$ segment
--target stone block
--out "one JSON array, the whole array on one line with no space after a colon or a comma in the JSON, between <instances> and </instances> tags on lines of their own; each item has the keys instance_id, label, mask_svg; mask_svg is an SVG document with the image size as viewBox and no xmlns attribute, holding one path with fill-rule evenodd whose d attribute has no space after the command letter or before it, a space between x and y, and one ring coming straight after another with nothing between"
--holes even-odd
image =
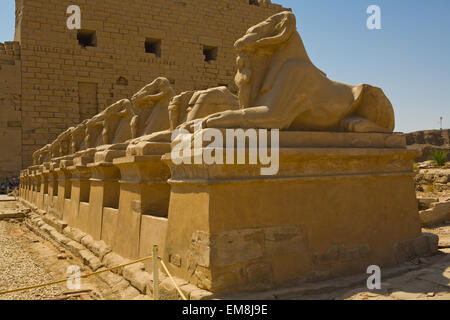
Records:
<instances>
[{"instance_id":1,"label":"stone block","mask_svg":"<svg viewBox=\"0 0 450 320\"><path fill-rule=\"evenodd\" d=\"M380 134L293 132L280 132L279 169L275 176L261 176L262 165L229 165L221 164L205 165L187 164L175 165L167 153L163 158L171 170L171 196L166 243L163 257L173 275L187 280L198 287L216 293L231 291L260 290L279 286L299 278L310 279L319 277L324 279L351 272L365 272L369 262L386 267L396 265L396 244L415 239L402 247L406 256L429 254L428 240L420 238L421 228L414 186L412 166L416 151L406 151L404 137L400 135Z\"/></svg>"},{"instance_id":2,"label":"stone block","mask_svg":"<svg viewBox=\"0 0 450 320\"><path fill-rule=\"evenodd\" d=\"M127 263L127 260L126 260L120 256L112 252L104 256L103 263L109 268L116 267ZM124 268L120 268L112 270L112 272L117 274L122 275L123 269Z\"/></svg>"},{"instance_id":3,"label":"stone block","mask_svg":"<svg viewBox=\"0 0 450 320\"><path fill-rule=\"evenodd\" d=\"M72 240L67 237L63 236L62 234L55 230L50 233L50 236L59 243L64 244L62 245L66 245Z\"/></svg>"},{"instance_id":4,"label":"stone block","mask_svg":"<svg viewBox=\"0 0 450 320\"><path fill-rule=\"evenodd\" d=\"M196 291L192 291L190 295L190 300L198 301L203 300L209 300L213 298L213 293L210 292L205 290L194 290Z\"/></svg>"},{"instance_id":5,"label":"stone block","mask_svg":"<svg viewBox=\"0 0 450 320\"><path fill-rule=\"evenodd\" d=\"M143 264L135 264L137 265L133 265L125 267L123 271L123 277L126 279L136 288L142 293L146 293L146 289L147 285L151 282L152 278L151 280L150 274L144 271L144 267Z\"/></svg>"},{"instance_id":6,"label":"stone block","mask_svg":"<svg viewBox=\"0 0 450 320\"><path fill-rule=\"evenodd\" d=\"M104 273L99 274L99 276L108 286L112 288L119 284L119 283L124 281L124 280L121 276L109 271Z\"/></svg>"},{"instance_id":7,"label":"stone block","mask_svg":"<svg viewBox=\"0 0 450 320\"><path fill-rule=\"evenodd\" d=\"M100 260L103 260L104 256L112 251L111 247L108 245L103 241L95 241L92 245L90 249Z\"/></svg>"},{"instance_id":8,"label":"stone block","mask_svg":"<svg viewBox=\"0 0 450 320\"><path fill-rule=\"evenodd\" d=\"M167 278L161 282L160 285L160 298L163 300L180 300L181 298L175 286L170 278ZM176 278L174 278L174 279L176 283L179 288L180 288L188 283L184 280Z\"/></svg>"},{"instance_id":9,"label":"stone block","mask_svg":"<svg viewBox=\"0 0 450 320\"><path fill-rule=\"evenodd\" d=\"M419 212L420 218L423 226L431 226L439 224L449 220L450 216L450 201L445 202L438 202L432 204L432 208L425 210Z\"/></svg>"},{"instance_id":10,"label":"stone block","mask_svg":"<svg viewBox=\"0 0 450 320\"><path fill-rule=\"evenodd\" d=\"M94 245L94 241L92 237L93 236L87 235L81 239L81 244L85 246L87 248L92 251L91 249Z\"/></svg>"},{"instance_id":11,"label":"stone block","mask_svg":"<svg viewBox=\"0 0 450 320\"><path fill-rule=\"evenodd\" d=\"M103 265L99 259L88 250L80 250L79 252L80 256L82 259L84 264L87 265L93 269L93 271L97 271L99 268L103 266Z\"/></svg>"},{"instance_id":12,"label":"stone block","mask_svg":"<svg viewBox=\"0 0 450 320\"><path fill-rule=\"evenodd\" d=\"M439 199L437 198L418 198L419 206L420 209L424 210L430 208L433 203L435 203L439 202Z\"/></svg>"},{"instance_id":13,"label":"stone block","mask_svg":"<svg viewBox=\"0 0 450 320\"><path fill-rule=\"evenodd\" d=\"M84 246L77 242L72 240L73 241L68 242L66 246L74 255L81 258L81 256L80 252L86 250L86 249Z\"/></svg>"},{"instance_id":14,"label":"stone block","mask_svg":"<svg viewBox=\"0 0 450 320\"><path fill-rule=\"evenodd\" d=\"M81 241L86 235L87 234L75 228L70 227L66 227L63 231L63 234L75 241L79 243L81 243Z\"/></svg>"}]
</instances>

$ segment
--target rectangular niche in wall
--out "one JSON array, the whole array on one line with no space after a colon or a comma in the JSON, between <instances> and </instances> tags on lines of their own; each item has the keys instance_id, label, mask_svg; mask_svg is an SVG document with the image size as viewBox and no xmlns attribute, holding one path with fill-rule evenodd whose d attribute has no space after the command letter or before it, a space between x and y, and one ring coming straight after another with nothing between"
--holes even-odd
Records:
<instances>
[{"instance_id":1,"label":"rectangular niche in wall","mask_svg":"<svg viewBox=\"0 0 450 320\"><path fill-rule=\"evenodd\" d=\"M212 61L216 61L218 56L218 48L216 47L208 46L204 46L203 49L204 60L209 63Z\"/></svg>"},{"instance_id":2,"label":"rectangular niche in wall","mask_svg":"<svg viewBox=\"0 0 450 320\"><path fill-rule=\"evenodd\" d=\"M96 32L91 30L78 30L77 37L78 42L81 47L96 47L97 45L97 41Z\"/></svg>"},{"instance_id":3,"label":"rectangular niche in wall","mask_svg":"<svg viewBox=\"0 0 450 320\"><path fill-rule=\"evenodd\" d=\"M98 114L98 110L97 87L97 83L79 82L78 86L79 98L79 106L80 122L89 119Z\"/></svg>"},{"instance_id":4,"label":"rectangular niche in wall","mask_svg":"<svg viewBox=\"0 0 450 320\"><path fill-rule=\"evenodd\" d=\"M156 57L161 57L161 40L159 39L146 38L145 43L145 52L155 54Z\"/></svg>"}]
</instances>

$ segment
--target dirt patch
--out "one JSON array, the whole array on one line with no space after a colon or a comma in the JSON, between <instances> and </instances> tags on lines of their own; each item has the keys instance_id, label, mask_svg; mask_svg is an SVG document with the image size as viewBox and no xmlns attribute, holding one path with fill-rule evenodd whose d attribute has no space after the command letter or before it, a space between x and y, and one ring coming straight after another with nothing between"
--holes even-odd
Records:
<instances>
[{"instance_id":1,"label":"dirt patch","mask_svg":"<svg viewBox=\"0 0 450 320\"><path fill-rule=\"evenodd\" d=\"M0 292L63 280L72 274L67 272L69 266L78 266L82 274L91 272L80 260L56 245L40 237L29 230L22 221L11 219L0 221ZM86 279L81 279L81 288L74 291L67 288L66 283L4 295L0 295L0 300L47 300L51 299L64 300L75 300L108 299L110 294L110 288L96 276ZM0 212L24 209L18 202L0 202Z\"/></svg>"}]
</instances>

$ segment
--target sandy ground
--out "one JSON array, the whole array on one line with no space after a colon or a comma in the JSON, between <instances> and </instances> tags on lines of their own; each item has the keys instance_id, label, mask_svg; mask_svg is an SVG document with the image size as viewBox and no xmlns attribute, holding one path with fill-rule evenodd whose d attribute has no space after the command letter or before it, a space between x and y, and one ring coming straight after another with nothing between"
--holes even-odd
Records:
<instances>
[{"instance_id":1,"label":"sandy ground","mask_svg":"<svg viewBox=\"0 0 450 320\"><path fill-rule=\"evenodd\" d=\"M87 271L82 262L60 247L38 236L29 230L20 220L10 220L0 220L0 292L61 280L71 275L68 271L68 267L74 265L80 267L82 275ZM84 300L101 299L103 291L107 291L108 287L98 278L82 279L80 290L70 290L65 283L43 288L24 291L0 296L0 300L19 300L78 299ZM9 212L23 208L17 201L0 201L0 212Z\"/></svg>"},{"instance_id":2,"label":"sandy ground","mask_svg":"<svg viewBox=\"0 0 450 320\"><path fill-rule=\"evenodd\" d=\"M411 262L417 265L420 269L387 279L382 279L382 289L378 292L371 292L365 288L360 288L349 290L338 298L353 300L412 300L450 300L450 224L445 224L438 227L430 229L423 229L423 231L439 235L440 239L439 245L441 253L435 256Z\"/></svg>"}]
</instances>

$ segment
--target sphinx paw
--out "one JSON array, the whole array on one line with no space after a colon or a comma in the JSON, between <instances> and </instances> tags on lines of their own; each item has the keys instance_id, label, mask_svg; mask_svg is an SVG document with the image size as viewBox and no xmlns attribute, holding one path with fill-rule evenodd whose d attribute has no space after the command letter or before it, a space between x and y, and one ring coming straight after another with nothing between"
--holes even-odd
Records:
<instances>
[{"instance_id":1,"label":"sphinx paw","mask_svg":"<svg viewBox=\"0 0 450 320\"><path fill-rule=\"evenodd\" d=\"M349 117L342 120L340 124L340 129L347 132L366 133L391 133L391 131L387 128L382 127L369 120L362 117Z\"/></svg>"}]
</instances>

